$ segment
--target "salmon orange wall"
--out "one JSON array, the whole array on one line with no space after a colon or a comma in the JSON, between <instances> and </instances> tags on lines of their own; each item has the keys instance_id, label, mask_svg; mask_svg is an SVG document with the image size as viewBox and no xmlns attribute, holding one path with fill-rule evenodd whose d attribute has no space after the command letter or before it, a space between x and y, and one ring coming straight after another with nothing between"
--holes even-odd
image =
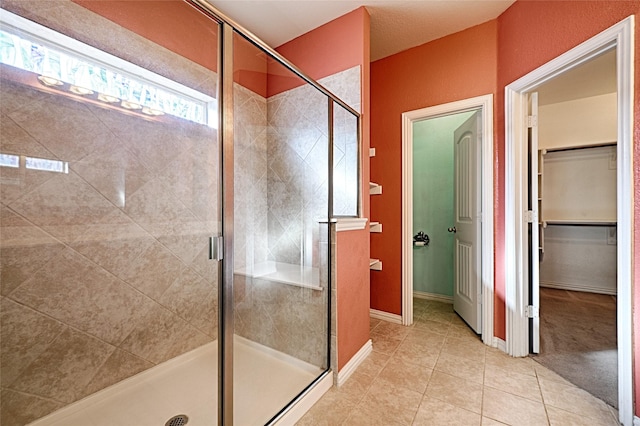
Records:
<instances>
[{"instance_id":1,"label":"salmon orange wall","mask_svg":"<svg viewBox=\"0 0 640 426\"><path fill-rule=\"evenodd\" d=\"M404 112L487 94L498 96L496 84L497 66L497 21L494 20L371 63L371 146L376 149L376 156L371 159L371 181L382 184L383 194L371 196L371 220L383 223L383 233L371 234L371 257L382 259L383 271L371 272L371 308L401 315L401 281L402 261L401 257L402 175L401 139L402 135L401 116Z\"/></svg>"},{"instance_id":2,"label":"salmon orange wall","mask_svg":"<svg viewBox=\"0 0 640 426\"><path fill-rule=\"evenodd\" d=\"M640 55L637 47L640 42L640 1L518 1L498 18L498 84L501 94L505 86L627 17L636 14L635 33L635 58L634 179L635 197L633 242L635 255L633 284L634 312L634 365L635 413L640 415L640 399L637 394L640 389L640 260L640 213ZM505 182L504 97L497 104L498 127L496 128L498 177L497 190L498 195L496 209L501 215L498 219L498 229L504 230L504 188ZM504 278L496 282L496 291L504 289ZM504 243L504 233L499 237Z\"/></svg>"},{"instance_id":3,"label":"salmon orange wall","mask_svg":"<svg viewBox=\"0 0 640 426\"><path fill-rule=\"evenodd\" d=\"M370 75L369 69L370 57L370 18L365 8L361 7L289 42L275 49L312 78L317 80L359 65L361 69L362 141L362 193L368 195L369 167L369 159L368 155L370 127L369 89ZM337 323L338 371L346 364L369 339L369 231L367 226L366 230L337 232ZM271 66L268 92L270 96L297 86L300 83L290 79L273 79L271 76L277 73ZM363 199L363 217L369 217L369 201L366 195Z\"/></svg>"}]
</instances>

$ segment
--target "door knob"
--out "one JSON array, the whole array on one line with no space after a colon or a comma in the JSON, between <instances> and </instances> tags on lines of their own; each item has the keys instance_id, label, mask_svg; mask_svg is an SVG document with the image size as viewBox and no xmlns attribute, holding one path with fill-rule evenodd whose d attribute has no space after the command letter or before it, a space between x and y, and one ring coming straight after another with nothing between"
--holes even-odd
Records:
<instances>
[{"instance_id":1,"label":"door knob","mask_svg":"<svg viewBox=\"0 0 640 426\"><path fill-rule=\"evenodd\" d=\"M456 233L457 230L456 227L449 227L448 230L448 232L451 232Z\"/></svg>"}]
</instances>

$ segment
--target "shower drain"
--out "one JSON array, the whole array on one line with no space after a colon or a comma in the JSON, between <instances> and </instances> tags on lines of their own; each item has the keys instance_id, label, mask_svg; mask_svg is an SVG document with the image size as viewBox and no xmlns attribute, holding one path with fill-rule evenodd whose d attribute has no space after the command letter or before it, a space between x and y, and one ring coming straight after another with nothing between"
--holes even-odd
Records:
<instances>
[{"instance_id":1,"label":"shower drain","mask_svg":"<svg viewBox=\"0 0 640 426\"><path fill-rule=\"evenodd\" d=\"M173 417L168 420L165 424L165 426L183 426L187 424L189 419L187 415L181 414Z\"/></svg>"}]
</instances>

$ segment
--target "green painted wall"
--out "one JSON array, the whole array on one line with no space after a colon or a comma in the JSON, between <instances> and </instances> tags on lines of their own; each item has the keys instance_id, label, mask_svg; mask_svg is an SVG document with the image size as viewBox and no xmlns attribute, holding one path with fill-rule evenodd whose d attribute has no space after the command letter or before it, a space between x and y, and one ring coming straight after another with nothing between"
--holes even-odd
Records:
<instances>
[{"instance_id":1,"label":"green painted wall","mask_svg":"<svg viewBox=\"0 0 640 426\"><path fill-rule=\"evenodd\" d=\"M446 229L454 225L453 198L454 158L454 143L453 132L474 112L468 112L430 119L414 123L413 128L413 235L423 230L430 238L430 245L423 247L413 247L413 289L416 291L453 297L453 234Z\"/></svg>"}]
</instances>

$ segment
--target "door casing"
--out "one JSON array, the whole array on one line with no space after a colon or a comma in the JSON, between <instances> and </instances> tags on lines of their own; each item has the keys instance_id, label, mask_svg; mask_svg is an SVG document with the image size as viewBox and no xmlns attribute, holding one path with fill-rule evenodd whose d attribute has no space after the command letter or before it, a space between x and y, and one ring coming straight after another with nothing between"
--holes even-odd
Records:
<instances>
[{"instance_id":1,"label":"door casing","mask_svg":"<svg viewBox=\"0 0 640 426\"><path fill-rule=\"evenodd\" d=\"M482 130L482 146L478 153L481 157L482 172L482 218L481 225L482 241L481 245L482 259L481 281L482 289L482 339L485 344L495 347L499 346L499 341L494 337L493 326L494 266L494 226L493 201L494 197L493 184L493 94L481 96L402 113L402 276L402 324L407 326L413 324L413 165L413 123L431 118L474 110L481 110Z\"/></svg>"},{"instance_id":2,"label":"door casing","mask_svg":"<svg viewBox=\"0 0 640 426\"><path fill-rule=\"evenodd\" d=\"M617 313L618 335L618 381L619 419L623 425L633 425L633 387L632 312L633 252L633 140L634 60L634 15L629 17L554 59L505 87L506 168L505 179L505 243L503 255L505 260L506 346L507 352L513 356L527 356L529 352L529 327L525 311L528 304L527 251L529 242L524 218L528 193L527 176L527 141L526 136L527 94L546 82L611 48L615 48L617 52L617 85L618 101L617 185L618 263L617 268L618 282Z\"/></svg>"}]
</instances>

